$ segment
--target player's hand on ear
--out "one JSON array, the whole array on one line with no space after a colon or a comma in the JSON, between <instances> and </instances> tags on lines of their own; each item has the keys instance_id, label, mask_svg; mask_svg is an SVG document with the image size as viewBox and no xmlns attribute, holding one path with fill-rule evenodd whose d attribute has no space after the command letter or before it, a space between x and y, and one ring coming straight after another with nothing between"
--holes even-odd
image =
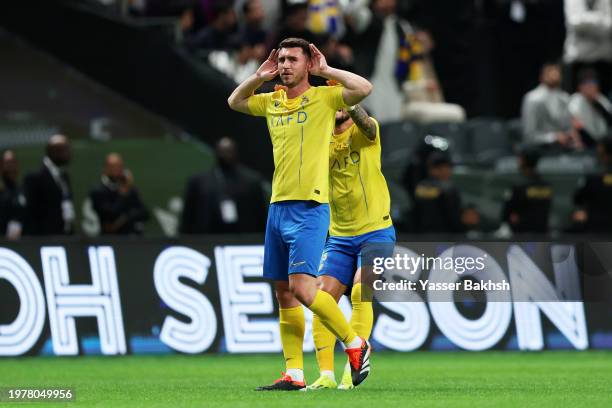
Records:
<instances>
[{"instance_id":1,"label":"player's hand on ear","mask_svg":"<svg viewBox=\"0 0 612 408\"><path fill-rule=\"evenodd\" d=\"M275 78L278 74L278 51L275 49L273 49L270 54L266 61L263 62L256 72L257 77L265 81L269 81Z\"/></svg>"},{"instance_id":2,"label":"player's hand on ear","mask_svg":"<svg viewBox=\"0 0 612 408\"><path fill-rule=\"evenodd\" d=\"M311 65L309 69L310 74L318 76L322 76L322 75L329 67L326 60L325 56L321 52L314 44L310 44L311 58Z\"/></svg>"}]
</instances>

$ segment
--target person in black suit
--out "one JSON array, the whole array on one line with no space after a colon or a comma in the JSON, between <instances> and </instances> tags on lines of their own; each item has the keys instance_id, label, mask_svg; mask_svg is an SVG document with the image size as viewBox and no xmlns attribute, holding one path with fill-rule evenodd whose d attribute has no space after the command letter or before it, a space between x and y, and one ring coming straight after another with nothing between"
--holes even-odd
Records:
<instances>
[{"instance_id":1,"label":"person in black suit","mask_svg":"<svg viewBox=\"0 0 612 408\"><path fill-rule=\"evenodd\" d=\"M471 204L463 205L460 192L452 181L453 169L453 162L446 152L440 151L433 151L427 159L428 177L417 183L413 195L413 205L410 220L406 228L412 232L430 234L449 234L478 233L481 226L481 215L477 208Z\"/></svg>"},{"instance_id":2,"label":"person in black suit","mask_svg":"<svg viewBox=\"0 0 612 408\"><path fill-rule=\"evenodd\" d=\"M19 164L13 150L7 150L2 154L1 165L0 198L0 236L4 236L10 239L17 239L22 235L25 213L25 207L26 201L18 182L19 170Z\"/></svg>"},{"instance_id":3,"label":"person in black suit","mask_svg":"<svg viewBox=\"0 0 612 408\"><path fill-rule=\"evenodd\" d=\"M549 183L543 180L537 170L537 166L540 156L539 151L532 147L526 147L519 153L519 165L522 177L520 181L512 186L511 190L506 192L506 199L502 212L502 221L508 224L514 233L548 233L549 217L553 195L553 191Z\"/></svg>"},{"instance_id":4,"label":"person in black suit","mask_svg":"<svg viewBox=\"0 0 612 408\"><path fill-rule=\"evenodd\" d=\"M598 156L603 170L599 173L586 176L581 182L579 187L574 194L574 203L575 209L572 215L573 224L572 232L597 233L605 233L609 234L612 228L612 134L600 141L597 146Z\"/></svg>"},{"instance_id":5,"label":"person in black suit","mask_svg":"<svg viewBox=\"0 0 612 408\"><path fill-rule=\"evenodd\" d=\"M91 190L90 195L93 207L100 220L102 234L142 234L145 222L149 219L149 211L143 203L137 190L133 184L133 177L130 171L125 169L122 157L116 153L111 153L106 157L105 164L100 184Z\"/></svg>"},{"instance_id":6,"label":"person in black suit","mask_svg":"<svg viewBox=\"0 0 612 408\"><path fill-rule=\"evenodd\" d=\"M467 229L462 220L462 206L460 193L451 181L453 171L451 159L443 152L433 152L428 159L429 177L423 180L416 185L414 194L413 225L414 232L423 233L464 233Z\"/></svg>"},{"instance_id":7,"label":"person in black suit","mask_svg":"<svg viewBox=\"0 0 612 408\"><path fill-rule=\"evenodd\" d=\"M65 170L71 159L71 148L67 137L63 135L55 135L50 138L46 147L46 155L43 159L43 164L39 170L29 173L24 179L24 192L26 199L26 216L24 228L24 235L72 235L75 230L75 213L72 190L69 176Z\"/></svg>"},{"instance_id":8,"label":"person in black suit","mask_svg":"<svg viewBox=\"0 0 612 408\"><path fill-rule=\"evenodd\" d=\"M184 206L180 229L181 234L224 233L255 233L264 231L267 217L267 206L265 194L261 184L261 179L254 172L239 164L237 154L236 145L232 139L225 137L218 142L216 147L217 165L208 171L191 177L187 185L184 197Z\"/></svg>"}]
</instances>

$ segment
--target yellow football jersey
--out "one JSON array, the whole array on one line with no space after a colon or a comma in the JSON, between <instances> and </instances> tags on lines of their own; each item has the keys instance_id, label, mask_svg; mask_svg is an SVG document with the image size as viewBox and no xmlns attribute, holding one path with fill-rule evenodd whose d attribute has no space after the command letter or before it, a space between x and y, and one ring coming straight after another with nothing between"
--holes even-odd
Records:
<instances>
[{"instance_id":1,"label":"yellow football jersey","mask_svg":"<svg viewBox=\"0 0 612 408\"><path fill-rule=\"evenodd\" d=\"M273 92L253 95L248 100L248 109L253 116L265 116L272 143L275 168L273 177L271 202L294 200L312 200L322 203L327 203L329 198L328 173L328 144L334 128L336 110L346 107L342 94L344 88L340 86L311 87L297 98L288 99L284 89Z\"/></svg>"},{"instance_id":2,"label":"yellow football jersey","mask_svg":"<svg viewBox=\"0 0 612 408\"><path fill-rule=\"evenodd\" d=\"M392 226L392 221L390 215L390 197L386 181L381 170L381 155L380 132L378 123L373 119L376 124L376 138L371 140L354 124L341 134L333 136L330 143L329 156L330 199L331 215L330 235L337 236L355 236Z\"/></svg>"}]
</instances>

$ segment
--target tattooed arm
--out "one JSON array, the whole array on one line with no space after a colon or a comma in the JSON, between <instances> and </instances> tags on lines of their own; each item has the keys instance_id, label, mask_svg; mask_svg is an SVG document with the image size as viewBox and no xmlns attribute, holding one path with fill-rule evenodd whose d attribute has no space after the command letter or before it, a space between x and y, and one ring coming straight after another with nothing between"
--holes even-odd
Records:
<instances>
[{"instance_id":1,"label":"tattooed arm","mask_svg":"<svg viewBox=\"0 0 612 408\"><path fill-rule=\"evenodd\" d=\"M372 120L364 109L359 105L355 105L353 110L346 110L353 121L357 126L367 137L371 141L375 140L377 131L376 127L376 123Z\"/></svg>"}]
</instances>

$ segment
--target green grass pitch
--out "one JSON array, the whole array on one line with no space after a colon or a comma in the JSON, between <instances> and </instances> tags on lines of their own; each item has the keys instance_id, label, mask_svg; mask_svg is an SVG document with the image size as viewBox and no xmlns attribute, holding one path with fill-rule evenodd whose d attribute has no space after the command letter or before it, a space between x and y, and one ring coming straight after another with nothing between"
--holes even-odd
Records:
<instances>
[{"instance_id":1,"label":"green grass pitch","mask_svg":"<svg viewBox=\"0 0 612 408\"><path fill-rule=\"evenodd\" d=\"M579 352L546 352L535 353L503 352L437 352L393 353L381 352L373 354L371 376L360 387L348 392L334 390L303 392L254 392L254 388L276 378L282 367L282 357L278 355L239 355L88 357L70 358L38 357L14 359L0 359L0 386L34 387L39 386L74 386L77 401L66 403L0 403L5 407L45 406L88 407L301 407L368 407L372 408L431 407L612 407L612 352L599 351ZM307 380L314 381L316 377L315 358L309 353L305 360ZM337 377L345 361L337 354Z\"/></svg>"}]
</instances>

